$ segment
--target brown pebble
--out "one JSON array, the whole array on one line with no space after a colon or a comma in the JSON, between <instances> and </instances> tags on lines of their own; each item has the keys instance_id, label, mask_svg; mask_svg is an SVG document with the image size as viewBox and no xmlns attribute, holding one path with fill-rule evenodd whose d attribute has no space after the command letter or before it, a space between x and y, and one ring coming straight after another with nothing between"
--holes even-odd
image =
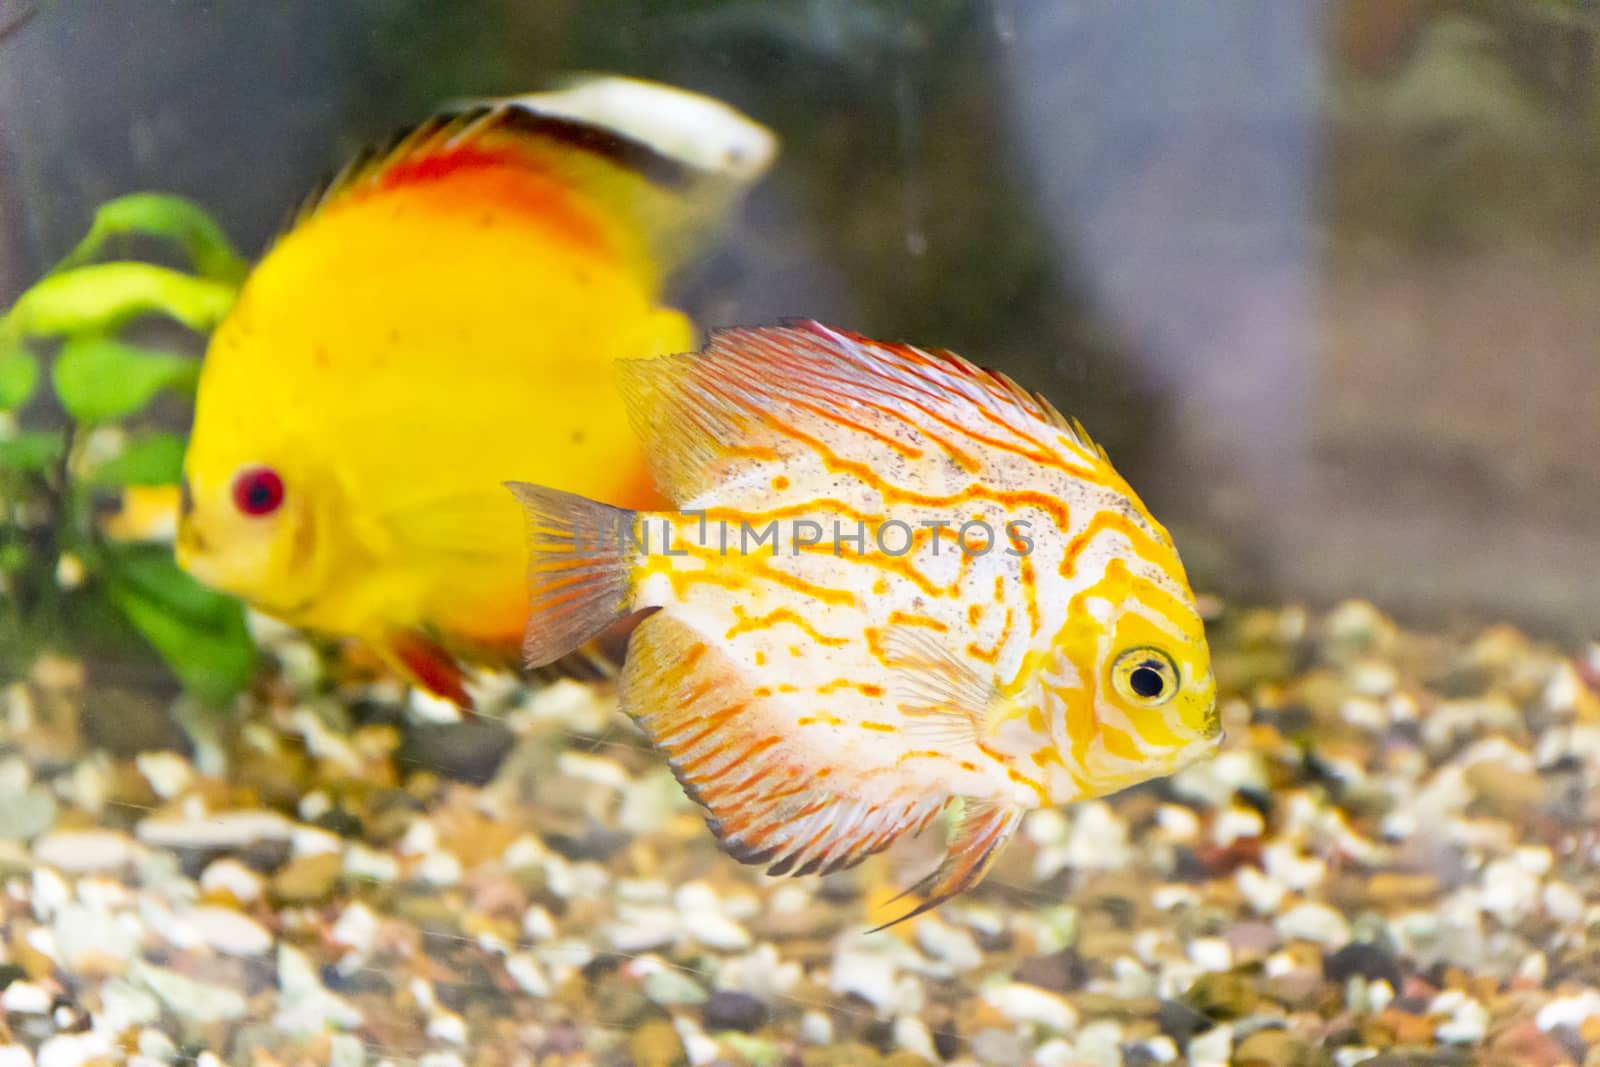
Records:
<instances>
[{"instance_id":1,"label":"brown pebble","mask_svg":"<svg viewBox=\"0 0 1600 1067\"><path fill-rule=\"evenodd\" d=\"M1394 905L1412 903L1425 903L1437 899L1441 891L1441 883L1437 876L1425 873L1412 873L1383 871L1376 873L1363 881L1363 895L1369 903L1379 905Z\"/></svg>"},{"instance_id":2,"label":"brown pebble","mask_svg":"<svg viewBox=\"0 0 1600 1067\"><path fill-rule=\"evenodd\" d=\"M688 1057L681 1039L673 1025L665 1019L657 1019L645 1023L629 1038L628 1047L632 1061L639 1067L679 1067L688 1063Z\"/></svg>"},{"instance_id":3,"label":"brown pebble","mask_svg":"<svg viewBox=\"0 0 1600 1067\"><path fill-rule=\"evenodd\" d=\"M809 1048L801 1053L801 1067L882 1067L883 1059L882 1054L869 1045L857 1042L820 1048Z\"/></svg>"},{"instance_id":4,"label":"brown pebble","mask_svg":"<svg viewBox=\"0 0 1600 1067\"><path fill-rule=\"evenodd\" d=\"M298 858L292 861L275 875L271 884L271 892L277 900L286 904L305 904L321 902L331 896L342 872L343 858L339 853L320 853Z\"/></svg>"},{"instance_id":5,"label":"brown pebble","mask_svg":"<svg viewBox=\"0 0 1600 1067\"><path fill-rule=\"evenodd\" d=\"M1287 1067L1299 1063L1306 1047L1284 1030L1274 1028L1259 1030L1251 1034L1236 1046L1232 1062L1235 1067Z\"/></svg>"},{"instance_id":6,"label":"brown pebble","mask_svg":"<svg viewBox=\"0 0 1600 1067\"><path fill-rule=\"evenodd\" d=\"M1252 981L1239 973L1214 972L1202 975L1182 997L1183 1001L1195 1010L1211 1019L1225 1021L1239 1018L1251 1013L1259 999Z\"/></svg>"},{"instance_id":7,"label":"brown pebble","mask_svg":"<svg viewBox=\"0 0 1600 1067\"><path fill-rule=\"evenodd\" d=\"M1515 769L1498 762L1486 760L1472 764L1464 773L1465 782L1494 816L1513 821L1524 820L1537 812L1547 799L1546 782L1536 773Z\"/></svg>"},{"instance_id":8,"label":"brown pebble","mask_svg":"<svg viewBox=\"0 0 1600 1067\"><path fill-rule=\"evenodd\" d=\"M1526 1019L1507 1028L1490 1039L1488 1060L1494 1063L1516 1064L1520 1067L1561 1067L1573 1063L1567 1051L1548 1034L1540 1030L1533 1020Z\"/></svg>"}]
</instances>

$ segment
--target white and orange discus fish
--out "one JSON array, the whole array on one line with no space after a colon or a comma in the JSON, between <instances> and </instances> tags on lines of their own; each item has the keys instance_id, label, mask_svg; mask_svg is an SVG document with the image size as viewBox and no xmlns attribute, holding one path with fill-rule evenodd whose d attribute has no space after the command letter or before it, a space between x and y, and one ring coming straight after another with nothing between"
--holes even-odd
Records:
<instances>
[{"instance_id":1,"label":"white and orange discus fish","mask_svg":"<svg viewBox=\"0 0 1600 1067\"><path fill-rule=\"evenodd\" d=\"M702 353L621 362L623 393L659 485L680 512L633 512L550 489L512 482L530 517L532 610L526 650L530 665L551 663L625 616L646 612L632 634L620 688L623 706L657 744L729 853L778 874L841 870L927 824L957 797L964 803L943 863L915 889L926 897L914 915L978 883L1027 810L1099 796L1172 771L1212 751L1221 736L1204 629L1172 541L1084 431L1034 394L951 353L885 344L808 322L719 332Z\"/></svg>"}]
</instances>

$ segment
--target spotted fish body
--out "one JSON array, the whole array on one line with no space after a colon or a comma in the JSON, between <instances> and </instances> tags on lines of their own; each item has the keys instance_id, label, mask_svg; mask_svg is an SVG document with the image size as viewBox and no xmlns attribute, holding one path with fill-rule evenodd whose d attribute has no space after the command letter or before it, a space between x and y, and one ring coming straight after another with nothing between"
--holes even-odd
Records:
<instances>
[{"instance_id":1,"label":"spotted fish body","mask_svg":"<svg viewBox=\"0 0 1600 1067\"><path fill-rule=\"evenodd\" d=\"M1173 770L1212 749L1219 734L1204 631L1171 540L1083 431L1013 383L948 354L874 342L811 322L779 328L723 331L703 353L623 363L624 396L661 489L682 509L675 513L632 513L535 487L514 486L531 514L533 598L529 661L549 662L619 616L650 610L631 637L623 703L665 753L730 853L783 874L844 868L928 823L957 796L965 806L944 864L921 885L927 907L977 882L1026 810L1097 796Z\"/></svg>"}]
</instances>

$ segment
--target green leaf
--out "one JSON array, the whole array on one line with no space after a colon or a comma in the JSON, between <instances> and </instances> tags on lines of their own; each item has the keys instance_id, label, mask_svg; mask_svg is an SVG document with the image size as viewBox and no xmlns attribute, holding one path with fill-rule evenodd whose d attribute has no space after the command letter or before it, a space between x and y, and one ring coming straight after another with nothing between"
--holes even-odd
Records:
<instances>
[{"instance_id":1,"label":"green leaf","mask_svg":"<svg viewBox=\"0 0 1600 1067\"><path fill-rule=\"evenodd\" d=\"M131 319L150 313L166 314L199 333L210 330L226 314L236 297L237 287L148 264L119 262L89 265L44 278L20 297L2 324L18 336L111 331Z\"/></svg>"},{"instance_id":2,"label":"green leaf","mask_svg":"<svg viewBox=\"0 0 1600 1067\"><path fill-rule=\"evenodd\" d=\"M204 587L178 568L169 551L155 548L136 548L116 553L107 563L107 591L112 603L161 655L184 686L201 701L218 708L227 705L250 682L256 659L256 649L246 626L243 608L237 601Z\"/></svg>"},{"instance_id":3,"label":"green leaf","mask_svg":"<svg viewBox=\"0 0 1600 1067\"><path fill-rule=\"evenodd\" d=\"M65 258L52 273L81 266L93 260L110 240L121 236L142 235L167 239L179 244L202 276L236 284L244 279L248 266L235 252L221 229L204 210L189 200L176 196L152 193L136 193L109 201L98 208L88 234Z\"/></svg>"},{"instance_id":4,"label":"green leaf","mask_svg":"<svg viewBox=\"0 0 1600 1067\"><path fill-rule=\"evenodd\" d=\"M95 423L118 419L143 409L159 391L170 389L192 391L198 379L199 362L189 357L151 350L102 337L92 336L69 339L51 367L56 396L69 415L82 422Z\"/></svg>"},{"instance_id":5,"label":"green leaf","mask_svg":"<svg viewBox=\"0 0 1600 1067\"><path fill-rule=\"evenodd\" d=\"M36 386L39 371L37 358L23 346L0 338L0 411L10 411L22 407L31 397Z\"/></svg>"},{"instance_id":6,"label":"green leaf","mask_svg":"<svg viewBox=\"0 0 1600 1067\"><path fill-rule=\"evenodd\" d=\"M182 438L170 433L153 433L130 441L119 454L101 463L90 472L86 480L95 485L170 485L181 481L183 457L185 446Z\"/></svg>"},{"instance_id":7,"label":"green leaf","mask_svg":"<svg viewBox=\"0 0 1600 1067\"><path fill-rule=\"evenodd\" d=\"M65 438L61 433L48 431L25 431L10 437L0 439L0 468L29 472L46 470L59 461L65 450Z\"/></svg>"}]
</instances>

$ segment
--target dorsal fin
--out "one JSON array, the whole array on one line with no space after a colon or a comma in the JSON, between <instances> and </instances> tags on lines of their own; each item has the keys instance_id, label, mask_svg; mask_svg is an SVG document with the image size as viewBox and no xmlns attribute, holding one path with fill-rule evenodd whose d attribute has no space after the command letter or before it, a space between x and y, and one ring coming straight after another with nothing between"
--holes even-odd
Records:
<instances>
[{"instance_id":1,"label":"dorsal fin","mask_svg":"<svg viewBox=\"0 0 1600 1067\"><path fill-rule=\"evenodd\" d=\"M451 162L470 154L496 153L506 164L527 166L592 199L632 228L661 275L684 263L704 246L743 191L766 171L776 154L777 140L768 130L721 102L671 87L625 78L599 76L553 92L462 104L449 108L358 153L348 164L324 180L299 205L280 232L279 239L347 198L374 191L403 173L407 180L449 181Z\"/></svg>"},{"instance_id":2,"label":"dorsal fin","mask_svg":"<svg viewBox=\"0 0 1600 1067\"><path fill-rule=\"evenodd\" d=\"M682 507L712 485L718 457L733 446L767 444L761 423L767 414L790 411L838 411L842 415L892 416L913 423L966 423L975 407L993 416L984 433L1008 435L1034 449L1054 448L1056 435L1090 462L1107 462L1107 457L1077 422L1061 415L1049 402L1000 373L980 368L952 352L881 342L801 319L772 327L736 328L716 332L701 352L619 362L622 393L660 487Z\"/></svg>"}]
</instances>

